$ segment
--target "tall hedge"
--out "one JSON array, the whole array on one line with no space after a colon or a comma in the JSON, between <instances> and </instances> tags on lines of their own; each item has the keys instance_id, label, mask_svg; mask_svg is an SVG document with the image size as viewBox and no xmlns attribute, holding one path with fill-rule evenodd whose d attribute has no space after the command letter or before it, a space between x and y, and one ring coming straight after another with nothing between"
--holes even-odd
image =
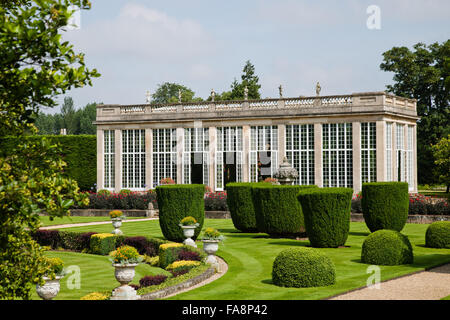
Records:
<instances>
[{"instance_id":1,"label":"tall hedge","mask_svg":"<svg viewBox=\"0 0 450 320\"><path fill-rule=\"evenodd\" d=\"M201 231L204 221L205 216L204 211L204 185L200 184L194 184L176 185L163 185L156 187L157 200L159 211L159 223L163 234L166 239L177 242L182 242L185 238L182 230L179 224L184 217L191 216L195 218L199 224L195 231L193 238L195 240Z\"/></svg>"},{"instance_id":2,"label":"tall hedge","mask_svg":"<svg viewBox=\"0 0 450 320\"><path fill-rule=\"evenodd\" d=\"M37 135L33 136L26 136L22 142L42 140L43 136L52 142L59 145L61 150L61 158L66 164L65 170L64 174L68 177L77 181L78 185L82 191L90 190L95 185L97 177L97 152L96 135ZM5 137L0 139L0 156L7 156L10 151L19 143L18 137Z\"/></svg>"},{"instance_id":3,"label":"tall hedge","mask_svg":"<svg viewBox=\"0 0 450 320\"><path fill-rule=\"evenodd\" d=\"M362 196L361 203L364 219L367 226L371 232L383 229L388 229L397 231L401 231L406 223L408 216L409 203L408 184L405 182L374 182L372 183L363 183L362 188Z\"/></svg>"},{"instance_id":4,"label":"tall hedge","mask_svg":"<svg viewBox=\"0 0 450 320\"><path fill-rule=\"evenodd\" d=\"M329 247L333 248L344 245L348 237L350 225L351 202L353 191L351 188L320 188L301 191L298 195L298 200L301 205L304 215L306 232L313 247Z\"/></svg>"},{"instance_id":5,"label":"tall hedge","mask_svg":"<svg viewBox=\"0 0 450 320\"><path fill-rule=\"evenodd\" d=\"M259 232L256 224L255 209L252 196L252 188L254 185L258 185L258 183L228 183L226 187L227 187L227 205L229 209L231 217L233 223L235 228L243 232Z\"/></svg>"},{"instance_id":6,"label":"tall hedge","mask_svg":"<svg viewBox=\"0 0 450 320\"><path fill-rule=\"evenodd\" d=\"M308 188L317 188L317 186L282 185L266 185L260 184L253 186L252 191L256 215L255 215L257 227L260 232L265 232L272 236L288 236L300 234L305 232L304 219L301 206L297 200L297 195L300 190Z\"/></svg>"}]
</instances>

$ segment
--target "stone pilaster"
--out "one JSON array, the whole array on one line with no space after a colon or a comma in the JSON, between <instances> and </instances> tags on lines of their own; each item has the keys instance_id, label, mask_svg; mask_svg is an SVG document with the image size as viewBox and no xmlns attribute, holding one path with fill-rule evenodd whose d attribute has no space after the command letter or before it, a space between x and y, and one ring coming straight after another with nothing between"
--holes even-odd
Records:
<instances>
[{"instance_id":1,"label":"stone pilaster","mask_svg":"<svg viewBox=\"0 0 450 320\"><path fill-rule=\"evenodd\" d=\"M104 189L104 131L99 129L98 128L96 132L97 154L97 191L103 189Z\"/></svg>"},{"instance_id":2,"label":"stone pilaster","mask_svg":"<svg viewBox=\"0 0 450 320\"><path fill-rule=\"evenodd\" d=\"M122 165L123 167L122 158L122 131L120 130L114 130L115 136L115 192L119 192L122 188Z\"/></svg>"},{"instance_id":3,"label":"stone pilaster","mask_svg":"<svg viewBox=\"0 0 450 320\"><path fill-rule=\"evenodd\" d=\"M215 174L216 161L217 139L217 131L216 127L209 127L209 180L209 185L214 192L216 187L215 183L216 179Z\"/></svg>"},{"instance_id":4,"label":"stone pilaster","mask_svg":"<svg viewBox=\"0 0 450 320\"><path fill-rule=\"evenodd\" d=\"M354 193L358 193L361 189L362 186L361 181L361 122L352 122L352 138L353 160L353 189Z\"/></svg>"},{"instance_id":5,"label":"stone pilaster","mask_svg":"<svg viewBox=\"0 0 450 320\"><path fill-rule=\"evenodd\" d=\"M315 123L314 126L314 163L315 173L314 177L315 185L320 186L318 187L323 187L323 164L322 157L323 159L322 153L323 155L322 148L322 124L320 123Z\"/></svg>"},{"instance_id":6,"label":"stone pilaster","mask_svg":"<svg viewBox=\"0 0 450 320\"><path fill-rule=\"evenodd\" d=\"M278 127L278 166L281 164L283 159L286 155L286 125L282 124L279 124ZM276 172L278 168L275 168L274 172ZM284 105L284 101L279 101L283 102ZM293 165L292 162L291 165Z\"/></svg>"},{"instance_id":7,"label":"stone pilaster","mask_svg":"<svg viewBox=\"0 0 450 320\"><path fill-rule=\"evenodd\" d=\"M182 128L176 128L177 149L177 174L176 183L178 184L182 184L183 182L183 164L182 160L184 144L184 129Z\"/></svg>"},{"instance_id":8,"label":"stone pilaster","mask_svg":"<svg viewBox=\"0 0 450 320\"><path fill-rule=\"evenodd\" d=\"M250 142L250 126L248 125L244 125L243 128L243 182L249 182L250 180L249 156Z\"/></svg>"},{"instance_id":9,"label":"stone pilaster","mask_svg":"<svg viewBox=\"0 0 450 320\"><path fill-rule=\"evenodd\" d=\"M386 128L385 121L376 121L376 181L386 181Z\"/></svg>"},{"instance_id":10,"label":"stone pilaster","mask_svg":"<svg viewBox=\"0 0 450 320\"><path fill-rule=\"evenodd\" d=\"M145 185L146 185L145 189L148 190L152 188L153 188L153 178L152 174L153 170L153 156L152 158L153 150L153 138L152 133L153 135L152 129L145 129L145 149L146 153L145 158Z\"/></svg>"}]
</instances>

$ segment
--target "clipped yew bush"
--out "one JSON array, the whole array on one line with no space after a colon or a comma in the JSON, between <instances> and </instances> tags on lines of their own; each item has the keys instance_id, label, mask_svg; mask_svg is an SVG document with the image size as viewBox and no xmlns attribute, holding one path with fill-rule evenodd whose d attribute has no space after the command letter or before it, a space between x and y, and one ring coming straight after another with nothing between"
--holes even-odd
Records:
<instances>
[{"instance_id":1,"label":"clipped yew bush","mask_svg":"<svg viewBox=\"0 0 450 320\"><path fill-rule=\"evenodd\" d=\"M159 223L163 234L166 239L176 242L182 242L185 238L179 224L182 219L188 216L195 218L199 224L192 239L196 239L202 228L205 216L204 209L204 185L200 184L191 184L181 185L173 184L171 185L163 185L156 187L157 200L159 211Z\"/></svg>"},{"instance_id":2,"label":"clipped yew bush","mask_svg":"<svg viewBox=\"0 0 450 320\"><path fill-rule=\"evenodd\" d=\"M243 232L259 232L256 224L255 209L252 197L252 187L258 183L229 183L226 185L227 191L227 205L230 212L231 217L234 227L239 230Z\"/></svg>"},{"instance_id":3,"label":"clipped yew bush","mask_svg":"<svg viewBox=\"0 0 450 320\"><path fill-rule=\"evenodd\" d=\"M413 263L413 250L409 239L404 235L397 231L391 230L379 230L370 234L365 240L362 245L361 260L364 263L378 265L394 265L409 264Z\"/></svg>"},{"instance_id":4,"label":"clipped yew bush","mask_svg":"<svg viewBox=\"0 0 450 320\"><path fill-rule=\"evenodd\" d=\"M317 186L282 185L260 184L252 186L252 193L255 209L255 215L257 227L260 232L265 232L272 236L288 236L300 234L305 232L304 218L300 204L297 200L297 195L301 189L306 189L317 188Z\"/></svg>"},{"instance_id":5,"label":"clipped yew bush","mask_svg":"<svg viewBox=\"0 0 450 320\"><path fill-rule=\"evenodd\" d=\"M426 247L437 248L450 248L450 221L438 221L434 222L428 226L425 237Z\"/></svg>"},{"instance_id":6,"label":"clipped yew bush","mask_svg":"<svg viewBox=\"0 0 450 320\"><path fill-rule=\"evenodd\" d=\"M371 232L383 229L388 229L397 231L401 231L406 223L408 216L409 201L408 186L407 182L374 182L372 183L363 183L362 188L362 196L361 203L364 219L367 226Z\"/></svg>"},{"instance_id":7,"label":"clipped yew bush","mask_svg":"<svg viewBox=\"0 0 450 320\"><path fill-rule=\"evenodd\" d=\"M334 284L336 280L335 266L331 259L316 249L303 247L283 250L275 259L272 270L272 280L275 285L286 287L313 287L328 286Z\"/></svg>"},{"instance_id":8,"label":"clipped yew bush","mask_svg":"<svg viewBox=\"0 0 450 320\"><path fill-rule=\"evenodd\" d=\"M347 240L350 227L350 223L351 203L353 191L351 188L317 188L313 189L305 189L298 193L297 199L301 206L303 211L306 231L312 247L328 247L333 248L343 246Z\"/></svg>"}]
</instances>

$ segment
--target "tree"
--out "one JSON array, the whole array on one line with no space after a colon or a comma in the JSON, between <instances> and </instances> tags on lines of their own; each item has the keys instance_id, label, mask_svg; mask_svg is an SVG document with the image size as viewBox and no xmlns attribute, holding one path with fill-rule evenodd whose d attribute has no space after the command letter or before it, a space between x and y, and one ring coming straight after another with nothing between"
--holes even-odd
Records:
<instances>
[{"instance_id":1,"label":"tree","mask_svg":"<svg viewBox=\"0 0 450 320\"><path fill-rule=\"evenodd\" d=\"M203 101L203 99L198 97L194 97L195 93L190 89L182 85L174 83L165 82L159 85L157 90L152 96L152 103L157 104L177 103L179 100L178 96L179 94L179 90L181 90L181 101L186 102Z\"/></svg>"},{"instance_id":2,"label":"tree","mask_svg":"<svg viewBox=\"0 0 450 320\"><path fill-rule=\"evenodd\" d=\"M86 0L16 0L0 2L0 127L2 136L7 134L22 137L29 132L36 133L36 128L33 123L42 107L54 107L57 103L55 98L70 89L92 84L90 79L100 76L95 69L90 70L85 67L83 53L74 53L73 46L68 42L62 42L61 35L72 13L71 6L77 6L81 9L90 9L90 2ZM72 204L87 204L88 200L86 195L80 193L76 182L63 177L64 162L58 156L58 147L50 144L45 138L37 142L20 144L7 156L0 158L0 299L29 298L32 284L43 283L42 276L46 271L42 249L32 238L30 233L40 226L39 213L47 212L51 219L68 214L68 210Z\"/></svg>"},{"instance_id":3,"label":"tree","mask_svg":"<svg viewBox=\"0 0 450 320\"><path fill-rule=\"evenodd\" d=\"M246 86L248 90L248 99L260 99L260 95L259 90L262 87L259 83L259 77L255 75L255 68L253 64L248 60L245 65L243 69L243 73L241 76L241 80L240 84L235 78L231 86L231 100L244 100L244 92Z\"/></svg>"},{"instance_id":4,"label":"tree","mask_svg":"<svg viewBox=\"0 0 450 320\"><path fill-rule=\"evenodd\" d=\"M64 128L67 130L67 134L74 134L77 130L77 120L75 117L75 111L73 99L70 97L64 97L64 102L61 108L61 114L63 123L62 124L62 128Z\"/></svg>"},{"instance_id":5,"label":"tree","mask_svg":"<svg viewBox=\"0 0 450 320\"><path fill-rule=\"evenodd\" d=\"M429 184L437 182L437 176L430 174L433 170L433 154L431 146L450 132L449 100L450 96L450 39L441 44L435 43L428 46L422 43L415 44L412 51L406 47L395 47L383 53L383 61L380 66L381 70L393 72L394 85L387 85L388 91L400 96L417 99L417 113L421 118L418 122L417 132L418 176L420 184Z\"/></svg>"},{"instance_id":6,"label":"tree","mask_svg":"<svg viewBox=\"0 0 450 320\"><path fill-rule=\"evenodd\" d=\"M439 176L439 181L447 186L446 192L448 193L450 188L450 133L447 137L443 137L438 143L432 146L433 151L436 165L436 170Z\"/></svg>"}]
</instances>

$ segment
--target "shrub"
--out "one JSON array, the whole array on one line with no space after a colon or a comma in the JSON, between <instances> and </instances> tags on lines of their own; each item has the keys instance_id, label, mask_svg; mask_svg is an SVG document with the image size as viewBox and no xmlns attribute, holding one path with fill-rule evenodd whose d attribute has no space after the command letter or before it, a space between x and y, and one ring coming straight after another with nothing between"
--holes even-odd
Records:
<instances>
[{"instance_id":1,"label":"shrub","mask_svg":"<svg viewBox=\"0 0 450 320\"><path fill-rule=\"evenodd\" d=\"M194 218L190 216L184 218L180 221L180 225L185 226L190 226L197 225L197 220Z\"/></svg>"},{"instance_id":2,"label":"shrub","mask_svg":"<svg viewBox=\"0 0 450 320\"><path fill-rule=\"evenodd\" d=\"M166 270L171 271L169 270L176 272L184 270L188 270L192 269L192 268L200 265L202 263L198 261L181 260L177 260L166 267Z\"/></svg>"},{"instance_id":3,"label":"shrub","mask_svg":"<svg viewBox=\"0 0 450 320\"><path fill-rule=\"evenodd\" d=\"M177 277L185 274L189 272L191 270L187 269L183 269L183 270L174 271L172 270L168 271L172 274L173 277Z\"/></svg>"},{"instance_id":4,"label":"shrub","mask_svg":"<svg viewBox=\"0 0 450 320\"><path fill-rule=\"evenodd\" d=\"M312 247L336 247L344 245L347 239L350 227L350 223L351 203L353 191L351 188L320 188L302 190L298 195L298 200L301 205L303 211L306 231Z\"/></svg>"},{"instance_id":5,"label":"shrub","mask_svg":"<svg viewBox=\"0 0 450 320\"><path fill-rule=\"evenodd\" d=\"M409 264L413 263L413 250L408 238L399 232L392 230L379 230L370 234L365 240L362 245L361 260L364 263L378 265L392 265Z\"/></svg>"},{"instance_id":6,"label":"shrub","mask_svg":"<svg viewBox=\"0 0 450 320\"><path fill-rule=\"evenodd\" d=\"M235 228L243 232L259 232L256 224L255 209L252 196L252 187L256 183L229 183L226 185L227 191L227 195L226 202L229 209L232 221Z\"/></svg>"},{"instance_id":7,"label":"shrub","mask_svg":"<svg viewBox=\"0 0 450 320\"><path fill-rule=\"evenodd\" d=\"M434 222L428 226L425 237L426 247L437 248L450 248L450 221L438 221Z\"/></svg>"},{"instance_id":8,"label":"shrub","mask_svg":"<svg viewBox=\"0 0 450 320\"><path fill-rule=\"evenodd\" d=\"M224 236L216 229L209 227L210 228L206 228L203 234L202 240L209 240L218 241L222 241L224 240Z\"/></svg>"},{"instance_id":9,"label":"shrub","mask_svg":"<svg viewBox=\"0 0 450 320\"><path fill-rule=\"evenodd\" d=\"M106 293L98 292L92 292L80 298L80 300L108 300L110 295Z\"/></svg>"},{"instance_id":10,"label":"shrub","mask_svg":"<svg viewBox=\"0 0 450 320\"><path fill-rule=\"evenodd\" d=\"M95 185L97 176L97 168L96 164L97 158L97 148L96 135L31 135L29 136L14 137L12 136L3 137L0 141L0 157L7 156L9 151L20 142L29 143L39 142L44 138L48 140L53 144L58 144L61 148L61 158L67 165L64 169L63 176L76 180L80 190L85 191L90 190ZM43 170L47 164L42 163Z\"/></svg>"},{"instance_id":11,"label":"shrub","mask_svg":"<svg viewBox=\"0 0 450 320\"><path fill-rule=\"evenodd\" d=\"M167 276L163 275L155 275L151 276L145 276L139 280L140 289L141 288L146 287L154 285L158 285L164 282L167 278Z\"/></svg>"},{"instance_id":12,"label":"shrub","mask_svg":"<svg viewBox=\"0 0 450 320\"><path fill-rule=\"evenodd\" d=\"M144 255L144 259L145 263L146 263L152 266L159 266L159 256L155 256L155 257Z\"/></svg>"},{"instance_id":13,"label":"shrub","mask_svg":"<svg viewBox=\"0 0 450 320\"><path fill-rule=\"evenodd\" d=\"M113 219L115 218L119 218L123 216L123 212L119 210L114 210L109 212L109 216Z\"/></svg>"},{"instance_id":14,"label":"shrub","mask_svg":"<svg viewBox=\"0 0 450 320\"><path fill-rule=\"evenodd\" d=\"M142 236L136 236L132 237L126 236L116 236L116 247L119 247L123 245L128 245L136 248L141 255L156 256L158 255L159 246L165 241L157 239L149 238Z\"/></svg>"},{"instance_id":15,"label":"shrub","mask_svg":"<svg viewBox=\"0 0 450 320\"><path fill-rule=\"evenodd\" d=\"M131 264L140 263L143 259L139 254L137 250L133 247L132 246L124 245L111 252L110 252L109 256L111 257L111 261L115 264Z\"/></svg>"},{"instance_id":16,"label":"shrub","mask_svg":"<svg viewBox=\"0 0 450 320\"><path fill-rule=\"evenodd\" d=\"M79 206L74 206L74 208L105 209L129 210L131 209L142 210L146 210L150 202L152 203L155 209L157 208L156 193L148 191L150 192L132 192L128 194L113 193L107 194L93 193L89 193L89 205L81 207Z\"/></svg>"},{"instance_id":17,"label":"shrub","mask_svg":"<svg viewBox=\"0 0 450 320\"><path fill-rule=\"evenodd\" d=\"M190 259L193 255L185 253L188 252L195 252L198 256L198 261L202 261L207 255L200 249L178 243L174 243L172 244L164 244L160 246L159 257L159 266L164 269L168 267L167 266L176 261L184 260L183 257L187 257L188 254Z\"/></svg>"},{"instance_id":18,"label":"shrub","mask_svg":"<svg viewBox=\"0 0 450 320\"><path fill-rule=\"evenodd\" d=\"M61 239L60 240L60 235L58 230L38 230L32 233L33 240L34 239L39 245L44 246L48 246L52 248L53 249L60 247Z\"/></svg>"},{"instance_id":19,"label":"shrub","mask_svg":"<svg viewBox=\"0 0 450 320\"><path fill-rule=\"evenodd\" d=\"M112 194L111 193L110 191L105 189L102 189L98 191L97 194L100 195L104 195L108 196Z\"/></svg>"},{"instance_id":20,"label":"shrub","mask_svg":"<svg viewBox=\"0 0 450 320\"><path fill-rule=\"evenodd\" d=\"M80 238L82 234L74 232L66 231L59 231L60 240L59 247L61 247L64 249L72 250L76 251L80 251L84 249L85 248L81 246L83 245Z\"/></svg>"},{"instance_id":21,"label":"shrub","mask_svg":"<svg viewBox=\"0 0 450 320\"><path fill-rule=\"evenodd\" d=\"M177 259L177 261L183 260L194 261L201 261L201 258L199 253L194 251L181 250L178 254Z\"/></svg>"},{"instance_id":22,"label":"shrub","mask_svg":"<svg viewBox=\"0 0 450 320\"><path fill-rule=\"evenodd\" d=\"M272 270L272 279L274 284L284 287L315 287L331 285L335 283L335 267L331 259L320 252L317 249L301 247L284 250L275 258Z\"/></svg>"},{"instance_id":23,"label":"shrub","mask_svg":"<svg viewBox=\"0 0 450 320\"><path fill-rule=\"evenodd\" d=\"M408 216L409 197L408 190L408 184L404 182L374 182L372 183L363 183L362 188L362 199L361 201L363 214L365 222L370 231L373 232L382 229L388 229L397 231L401 231L406 223Z\"/></svg>"},{"instance_id":24,"label":"shrub","mask_svg":"<svg viewBox=\"0 0 450 320\"><path fill-rule=\"evenodd\" d=\"M253 186L253 198L256 215L255 217L258 230L273 236L288 236L302 234L305 230L304 219L302 209L297 199L297 195L301 189L317 188L317 186L280 185L259 184Z\"/></svg>"},{"instance_id":25,"label":"shrub","mask_svg":"<svg viewBox=\"0 0 450 320\"><path fill-rule=\"evenodd\" d=\"M219 192L212 192L206 193L204 198L205 206L205 211L228 211L227 200L227 194L224 190Z\"/></svg>"},{"instance_id":26,"label":"shrub","mask_svg":"<svg viewBox=\"0 0 450 320\"><path fill-rule=\"evenodd\" d=\"M168 177L169 178L162 178L160 181L160 185L168 185L175 184L175 182L172 178Z\"/></svg>"},{"instance_id":27,"label":"shrub","mask_svg":"<svg viewBox=\"0 0 450 320\"><path fill-rule=\"evenodd\" d=\"M90 243L90 251L92 254L107 255L112 251L115 249L115 239L116 241L114 234L106 233L98 233L100 234L95 234L91 236Z\"/></svg>"},{"instance_id":28,"label":"shrub","mask_svg":"<svg viewBox=\"0 0 450 320\"><path fill-rule=\"evenodd\" d=\"M46 276L54 280L55 276L62 276L63 274L64 262L59 258L52 258L44 257L44 259L47 269Z\"/></svg>"},{"instance_id":29,"label":"shrub","mask_svg":"<svg viewBox=\"0 0 450 320\"><path fill-rule=\"evenodd\" d=\"M204 185L196 184L192 184L188 185L166 185L156 187L158 207L159 207L159 221L162 232L165 238L171 241L182 242L185 238L182 230L179 226L180 220L187 216L191 216L195 218L199 224L192 239L195 240L200 232L204 222Z\"/></svg>"},{"instance_id":30,"label":"shrub","mask_svg":"<svg viewBox=\"0 0 450 320\"><path fill-rule=\"evenodd\" d=\"M128 195L132 193L131 190L127 189L121 189L119 193L121 195Z\"/></svg>"}]
</instances>

